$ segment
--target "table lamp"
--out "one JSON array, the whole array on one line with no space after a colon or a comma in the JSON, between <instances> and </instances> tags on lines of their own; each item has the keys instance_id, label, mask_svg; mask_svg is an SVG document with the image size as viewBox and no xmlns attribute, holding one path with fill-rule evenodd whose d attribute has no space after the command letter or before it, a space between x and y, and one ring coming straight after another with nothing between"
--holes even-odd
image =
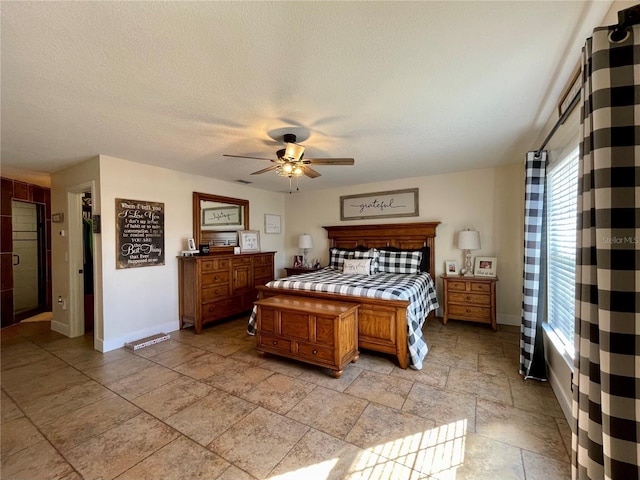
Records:
<instances>
[{"instance_id":1,"label":"table lamp","mask_svg":"<svg viewBox=\"0 0 640 480\"><path fill-rule=\"evenodd\" d=\"M298 248L303 250L303 264L305 268L308 268L307 255L309 250L313 248L313 244L312 237L307 234L303 234L299 236L298 244Z\"/></svg>"},{"instance_id":2,"label":"table lamp","mask_svg":"<svg viewBox=\"0 0 640 480\"><path fill-rule=\"evenodd\" d=\"M467 229L467 230L459 232L458 237L458 248L466 251L466 255L465 270L462 272L464 276L473 276L473 272L471 266L471 250L476 250L481 248L479 233L478 231L474 231Z\"/></svg>"}]
</instances>

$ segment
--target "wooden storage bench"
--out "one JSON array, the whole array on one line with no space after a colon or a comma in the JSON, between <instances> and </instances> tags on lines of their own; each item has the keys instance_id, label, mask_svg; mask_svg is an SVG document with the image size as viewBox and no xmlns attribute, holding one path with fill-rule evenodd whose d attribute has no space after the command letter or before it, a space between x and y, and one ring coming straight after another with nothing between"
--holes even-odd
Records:
<instances>
[{"instance_id":1,"label":"wooden storage bench","mask_svg":"<svg viewBox=\"0 0 640 480\"><path fill-rule=\"evenodd\" d=\"M359 354L357 347L358 341L357 331L358 327L357 315L358 304L329 300L279 295L256 301L257 311L257 348L259 352L276 354L331 369L334 377L339 378L348 363L357 361Z\"/></svg>"}]
</instances>

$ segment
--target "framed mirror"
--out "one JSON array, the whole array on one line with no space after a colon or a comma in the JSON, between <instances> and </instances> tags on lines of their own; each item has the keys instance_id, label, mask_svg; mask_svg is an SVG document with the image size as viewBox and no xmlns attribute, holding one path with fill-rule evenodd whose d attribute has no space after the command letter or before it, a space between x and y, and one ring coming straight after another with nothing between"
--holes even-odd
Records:
<instances>
[{"instance_id":1,"label":"framed mirror","mask_svg":"<svg viewBox=\"0 0 640 480\"><path fill-rule=\"evenodd\" d=\"M233 247L238 245L237 240L237 232L243 230L249 230L249 201L240 199L197 192L193 192L193 235L197 247L202 244L209 244L211 252L218 251L233 251Z\"/></svg>"}]
</instances>

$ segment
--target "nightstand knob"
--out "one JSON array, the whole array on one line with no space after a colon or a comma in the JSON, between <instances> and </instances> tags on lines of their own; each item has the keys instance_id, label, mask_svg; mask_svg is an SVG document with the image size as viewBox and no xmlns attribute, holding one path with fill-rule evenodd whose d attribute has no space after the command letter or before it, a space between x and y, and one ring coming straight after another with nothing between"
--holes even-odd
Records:
<instances>
[{"instance_id":1,"label":"nightstand knob","mask_svg":"<svg viewBox=\"0 0 640 480\"><path fill-rule=\"evenodd\" d=\"M469 297L468 295L466 298L467 301L470 301L471 299L470 295Z\"/></svg>"},{"instance_id":2,"label":"nightstand knob","mask_svg":"<svg viewBox=\"0 0 640 480\"><path fill-rule=\"evenodd\" d=\"M313 354L317 354L318 353L317 350L313 350L312 352Z\"/></svg>"},{"instance_id":3,"label":"nightstand knob","mask_svg":"<svg viewBox=\"0 0 640 480\"><path fill-rule=\"evenodd\" d=\"M471 313L471 310L470 309L466 309L466 313Z\"/></svg>"},{"instance_id":4,"label":"nightstand knob","mask_svg":"<svg viewBox=\"0 0 640 480\"><path fill-rule=\"evenodd\" d=\"M273 343L273 345L277 345L278 343L278 342L274 340Z\"/></svg>"}]
</instances>

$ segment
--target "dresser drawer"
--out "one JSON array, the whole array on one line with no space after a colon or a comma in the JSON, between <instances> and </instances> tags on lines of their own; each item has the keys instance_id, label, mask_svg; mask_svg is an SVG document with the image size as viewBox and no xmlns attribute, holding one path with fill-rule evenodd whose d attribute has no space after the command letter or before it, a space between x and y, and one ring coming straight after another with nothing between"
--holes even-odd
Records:
<instances>
[{"instance_id":1,"label":"dresser drawer","mask_svg":"<svg viewBox=\"0 0 640 480\"><path fill-rule=\"evenodd\" d=\"M489 295L480 294L462 293L449 293L449 301L453 303L466 303L482 305L490 305L491 299Z\"/></svg>"},{"instance_id":2,"label":"dresser drawer","mask_svg":"<svg viewBox=\"0 0 640 480\"><path fill-rule=\"evenodd\" d=\"M448 281L448 289L452 291L466 291L467 289L467 282L463 281Z\"/></svg>"},{"instance_id":3,"label":"dresser drawer","mask_svg":"<svg viewBox=\"0 0 640 480\"><path fill-rule=\"evenodd\" d=\"M333 363L334 359L334 349L321 347L317 345L303 343L298 344L298 354L302 357L306 357L310 359L320 360L326 362Z\"/></svg>"},{"instance_id":4,"label":"dresser drawer","mask_svg":"<svg viewBox=\"0 0 640 480\"><path fill-rule=\"evenodd\" d=\"M203 303L219 300L223 299L229 296L229 285L218 285L207 287L203 287L201 291L201 299Z\"/></svg>"},{"instance_id":5,"label":"dresser drawer","mask_svg":"<svg viewBox=\"0 0 640 480\"><path fill-rule=\"evenodd\" d=\"M471 291L474 292L483 292L490 293L491 289L491 284L487 283L472 283L471 286Z\"/></svg>"},{"instance_id":6,"label":"dresser drawer","mask_svg":"<svg viewBox=\"0 0 640 480\"><path fill-rule=\"evenodd\" d=\"M291 354L291 341L289 340L278 337L260 333L258 341L258 346L266 349L272 351L276 350L287 354Z\"/></svg>"},{"instance_id":7,"label":"dresser drawer","mask_svg":"<svg viewBox=\"0 0 640 480\"><path fill-rule=\"evenodd\" d=\"M491 312L490 308L486 307L455 305L449 305L448 311L448 315L453 318L470 319L481 321L491 321Z\"/></svg>"},{"instance_id":8,"label":"dresser drawer","mask_svg":"<svg viewBox=\"0 0 640 480\"><path fill-rule=\"evenodd\" d=\"M249 257L237 257L233 258L233 267L237 266L250 265L251 263L251 258Z\"/></svg>"},{"instance_id":9,"label":"dresser drawer","mask_svg":"<svg viewBox=\"0 0 640 480\"><path fill-rule=\"evenodd\" d=\"M267 266L272 266L273 264L273 257L270 255L258 255L260 256L255 256L253 259L253 264L256 266L264 265Z\"/></svg>"},{"instance_id":10,"label":"dresser drawer","mask_svg":"<svg viewBox=\"0 0 640 480\"><path fill-rule=\"evenodd\" d=\"M229 269L229 258L223 258L219 259L215 258L210 258L201 262L201 269L203 273L218 271L225 270Z\"/></svg>"},{"instance_id":11,"label":"dresser drawer","mask_svg":"<svg viewBox=\"0 0 640 480\"><path fill-rule=\"evenodd\" d=\"M233 314L237 309L232 299L223 300L223 301L204 303L202 305L202 323L206 323L210 321L219 319Z\"/></svg>"},{"instance_id":12,"label":"dresser drawer","mask_svg":"<svg viewBox=\"0 0 640 480\"><path fill-rule=\"evenodd\" d=\"M217 272L202 274L201 279L201 284L204 286L219 284L227 284L229 281L229 271L221 271Z\"/></svg>"},{"instance_id":13,"label":"dresser drawer","mask_svg":"<svg viewBox=\"0 0 640 480\"><path fill-rule=\"evenodd\" d=\"M257 278L265 277L269 277L273 276L273 267L271 266L262 266L258 267L254 267L254 277Z\"/></svg>"}]
</instances>

